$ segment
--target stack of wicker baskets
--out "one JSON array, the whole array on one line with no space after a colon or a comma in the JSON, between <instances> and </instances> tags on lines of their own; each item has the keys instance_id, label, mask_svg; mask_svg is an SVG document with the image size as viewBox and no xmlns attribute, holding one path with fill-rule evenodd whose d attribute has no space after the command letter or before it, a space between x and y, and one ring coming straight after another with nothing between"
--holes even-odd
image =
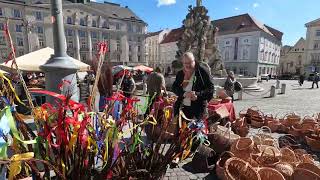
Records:
<instances>
[{"instance_id":1,"label":"stack of wicker baskets","mask_svg":"<svg viewBox=\"0 0 320 180\"><path fill-rule=\"evenodd\" d=\"M252 138L240 138L231 145L230 151L222 154L216 164L216 173L219 178L223 180L234 180L238 179L245 180L309 180L320 179L320 169L316 164L313 158L303 150L299 149L293 150L289 147L278 148L277 143L269 144L263 144L264 141L255 142Z\"/></svg>"}]
</instances>

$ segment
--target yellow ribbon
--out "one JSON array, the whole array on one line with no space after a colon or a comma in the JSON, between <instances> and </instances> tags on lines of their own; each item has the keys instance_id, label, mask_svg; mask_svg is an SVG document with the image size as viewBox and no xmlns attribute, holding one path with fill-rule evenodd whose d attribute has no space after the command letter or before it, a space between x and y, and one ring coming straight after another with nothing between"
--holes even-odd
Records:
<instances>
[{"instance_id":1,"label":"yellow ribbon","mask_svg":"<svg viewBox=\"0 0 320 180\"><path fill-rule=\"evenodd\" d=\"M18 154L14 155L9 159L12 161L9 168L9 180L13 180L15 176L19 174L21 171L21 161L24 161L29 160L34 157L34 153L32 152L28 152L30 153Z\"/></svg>"},{"instance_id":2,"label":"yellow ribbon","mask_svg":"<svg viewBox=\"0 0 320 180\"><path fill-rule=\"evenodd\" d=\"M17 95L13 86L12 85L10 80L5 76L4 75L4 74L0 72L0 78L1 78L5 79L8 83L11 90L14 94L15 97L20 104L25 105L20 99Z\"/></svg>"},{"instance_id":3,"label":"yellow ribbon","mask_svg":"<svg viewBox=\"0 0 320 180\"><path fill-rule=\"evenodd\" d=\"M73 151L73 146L75 145L78 135L78 130L80 129L80 125L79 124L75 126L74 125L73 134L71 136L68 146L68 150Z\"/></svg>"}]
</instances>

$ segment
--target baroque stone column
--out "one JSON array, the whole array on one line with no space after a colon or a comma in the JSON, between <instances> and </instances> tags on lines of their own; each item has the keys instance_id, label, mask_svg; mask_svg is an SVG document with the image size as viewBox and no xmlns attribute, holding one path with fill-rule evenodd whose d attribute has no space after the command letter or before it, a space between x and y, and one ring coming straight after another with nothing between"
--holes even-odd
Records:
<instances>
[{"instance_id":1,"label":"baroque stone column","mask_svg":"<svg viewBox=\"0 0 320 180\"><path fill-rule=\"evenodd\" d=\"M75 59L80 60L81 60L80 57L80 44L79 35L79 31L77 28L75 31Z\"/></svg>"},{"instance_id":2,"label":"baroque stone column","mask_svg":"<svg viewBox=\"0 0 320 180\"><path fill-rule=\"evenodd\" d=\"M89 35L87 36L88 40L88 51L89 55L88 58L89 56L89 61L90 61L94 60L91 58L93 58L92 53L92 40L91 33L88 29L87 34Z\"/></svg>"}]
</instances>

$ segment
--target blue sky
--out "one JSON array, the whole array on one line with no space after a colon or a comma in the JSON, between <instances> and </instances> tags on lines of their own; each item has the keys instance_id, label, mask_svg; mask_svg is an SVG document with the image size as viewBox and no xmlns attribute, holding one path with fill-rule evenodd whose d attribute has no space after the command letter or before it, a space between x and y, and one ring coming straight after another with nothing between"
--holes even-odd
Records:
<instances>
[{"instance_id":1,"label":"blue sky","mask_svg":"<svg viewBox=\"0 0 320 180\"><path fill-rule=\"evenodd\" d=\"M294 45L297 40L301 37L305 37L306 32L305 23L309 22L318 18L320 18L320 0L203 0L203 4L208 8L211 19L218 19L232 16L247 13L253 16L261 22L277 29L284 33L283 41L283 45ZM188 5L195 5L196 0L108 0L111 2L118 3L122 6L128 6L141 18L148 23L148 31L150 32L157 31L164 28L176 28L182 26L182 21L185 17L187 13ZM96 0L102 2L104 0Z\"/></svg>"}]
</instances>

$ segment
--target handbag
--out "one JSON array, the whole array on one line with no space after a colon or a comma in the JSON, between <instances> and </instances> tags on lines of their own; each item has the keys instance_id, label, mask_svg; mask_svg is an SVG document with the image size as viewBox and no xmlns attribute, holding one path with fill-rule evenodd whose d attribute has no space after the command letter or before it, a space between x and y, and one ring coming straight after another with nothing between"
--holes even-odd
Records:
<instances>
[{"instance_id":1,"label":"handbag","mask_svg":"<svg viewBox=\"0 0 320 180\"><path fill-rule=\"evenodd\" d=\"M241 91L243 88L242 84L240 82L236 81L234 84L234 90L237 92Z\"/></svg>"},{"instance_id":2,"label":"handbag","mask_svg":"<svg viewBox=\"0 0 320 180\"><path fill-rule=\"evenodd\" d=\"M203 173L211 171L215 168L215 163L216 165L217 159L216 152L211 148L207 146L201 144L198 148L198 149L194 156L192 160L191 165L194 171L199 172L203 172Z\"/></svg>"}]
</instances>

